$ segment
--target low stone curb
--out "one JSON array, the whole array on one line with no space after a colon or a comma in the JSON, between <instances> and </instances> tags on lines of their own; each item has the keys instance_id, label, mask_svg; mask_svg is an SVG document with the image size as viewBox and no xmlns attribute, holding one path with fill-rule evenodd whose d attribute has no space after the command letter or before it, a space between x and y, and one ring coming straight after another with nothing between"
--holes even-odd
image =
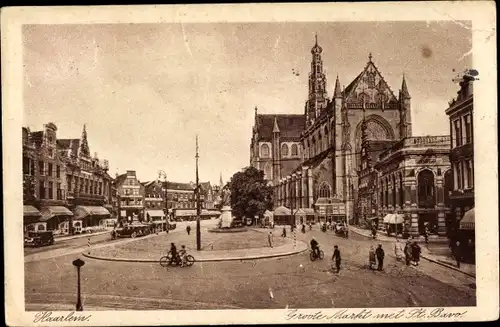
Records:
<instances>
[{"instance_id":1,"label":"low stone curb","mask_svg":"<svg viewBox=\"0 0 500 327\"><path fill-rule=\"evenodd\" d=\"M432 259L426 256L422 255L421 257L427 260L428 261L435 263L448 268L462 273L470 277L476 278L475 274L472 274L459 269L459 268L453 266L445 263L438 260Z\"/></svg>"},{"instance_id":2,"label":"low stone curb","mask_svg":"<svg viewBox=\"0 0 500 327\"><path fill-rule=\"evenodd\" d=\"M291 251L283 253L269 254L258 255L238 257L217 258L213 258L195 259L195 262L216 262L227 261L250 260L263 259L268 258L281 257L293 255L301 253L306 251L309 249L306 247L304 248ZM93 255L87 252L88 253L84 252L81 254L85 257L98 260L118 262L124 262L147 263L159 263L159 258L158 260L150 259L135 259L119 258L101 257Z\"/></svg>"},{"instance_id":3,"label":"low stone curb","mask_svg":"<svg viewBox=\"0 0 500 327\"><path fill-rule=\"evenodd\" d=\"M432 262L448 268L462 273L468 276L475 278L476 276L474 275L459 269L459 268L451 266L451 265L438 261L440 260L433 259L425 255L421 255L421 259L422 258L430 262ZM364 234L356 230L352 229L350 229L354 232L359 235L370 238L370 236ZM387 241L389 242L391 240L379 240L382 241Z\"/></svg>"}]
</instances>

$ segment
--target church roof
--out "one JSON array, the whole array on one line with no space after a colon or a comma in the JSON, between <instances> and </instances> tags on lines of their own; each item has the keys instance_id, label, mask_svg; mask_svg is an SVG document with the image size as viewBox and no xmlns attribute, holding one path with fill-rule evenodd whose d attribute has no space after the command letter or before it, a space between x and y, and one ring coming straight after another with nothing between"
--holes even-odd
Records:
<instances>
[{"instance_id":1,"label":"church roof","mask_svg":"<svg viewBox=\"0 0 500 327\"><path fill-rule=\"evenodd\" d=\"M301 170L303 166L314 167L318 166L331 152L333 150L330 148L311 158L303 162L301 166L297 167L292 173L295 173Z\"/></svg>"},{"instance_id":2,"label":"church roof","mask_svg":"<svg viewBox=\"0 0 500 327\"><path fill-rule=\"evenodd\" d=\"M271 141L273 136L273 131L275 119L280 132L280 138L283 140L299 140L301 134L305 128L305 119L304 115L300 114L281 114L277 115L269 114L257 114L257 129L259 140Z\"/></svg>"},{"instance_id":3,"label":"church roof","mask_svg":"<svg viewBox=\"0 0 500 327\"><path fill-rule=\"evenodd\" d=\"M389 91L390 95L391 95L389 101L395 101L397 100L394 94L380 72L371 59L371 53L367 64L361 73L345 88L343 96L346 100L356 88L358 85L363 76L365 76L370 68L371 67L373 67L373 72L380 77L381 84L386 87Z\"/></svg>"}]
</instances>

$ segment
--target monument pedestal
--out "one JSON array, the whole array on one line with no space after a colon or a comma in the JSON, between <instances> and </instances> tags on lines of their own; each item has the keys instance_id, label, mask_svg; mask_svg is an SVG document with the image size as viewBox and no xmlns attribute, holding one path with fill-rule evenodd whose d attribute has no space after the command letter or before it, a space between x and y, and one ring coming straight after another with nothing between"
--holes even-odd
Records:
<instances>
[{"instance_id":1,"label":"monument pedestal","mask_svg":"<svg viewBox=\"0 0 500 327\"><path fill-rule=\"evenodd\" d=\"M232 208L228 206L224 206L221 210L221 217L220 215L221 223L221 227L224 228L229 228L233 219L232 216L231 209Z\"/></svg>"}]
</instances>

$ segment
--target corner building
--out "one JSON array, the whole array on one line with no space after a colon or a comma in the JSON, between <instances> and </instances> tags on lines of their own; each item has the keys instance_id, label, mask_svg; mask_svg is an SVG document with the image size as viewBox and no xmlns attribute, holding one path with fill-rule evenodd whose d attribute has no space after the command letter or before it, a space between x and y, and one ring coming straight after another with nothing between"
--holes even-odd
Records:
<instances>
[{"instance_id":1,"label":"corner building","mask_svg":"<svg viewBox=\"0 0 500 327\"><path fill-rule=\"evenodd\" d=\"M294 210L301 208L314 208L320 221L331 220L353 219L358 186L358 171L361 149L361 126L364 120L366 127L367 140L380 141L396 141L411 136L411 100L404 77L398 97L391 90L373 61L371 54L365 67L347 87L341 89L340 79L337 75L332 98L327 97L327 79L323 70L322 49L317 40L311 50L312 56L308 87L309 93L305 106L303 118L304 124L301 131L297 125L294 133L300 133L298 150L300 159L295 169L286 169L279 152L273 153L271 158L273 175L271 179L275 188L275 207L283 205ZM251 160L253 167L263 169L253 155L257 152L252 148ZM278 125L281 130L273 132L274 139L281 135L282 127Z\"/></svg>"}]
</instances>

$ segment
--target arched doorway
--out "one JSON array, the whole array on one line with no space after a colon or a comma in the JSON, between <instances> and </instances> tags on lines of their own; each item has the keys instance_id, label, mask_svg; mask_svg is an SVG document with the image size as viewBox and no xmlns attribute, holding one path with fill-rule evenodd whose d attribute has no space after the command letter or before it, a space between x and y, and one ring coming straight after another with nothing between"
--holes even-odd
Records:
<instances>
[{"instance_id":1,"label":"arched doorway","mask_svg":"<svg viewBox=\"0 0 500 327\"><path fill-rule=\"evenodd\" d=\"M435 181L434 174L431 170L425 169L420 171L417 177L417 191L418 207L420 211L419 216L418 226L419 234L424 234L426 224L431 233L437 233L437 213L431 210L435 209L436 201Z\"/></svg>"}]
</instances>

